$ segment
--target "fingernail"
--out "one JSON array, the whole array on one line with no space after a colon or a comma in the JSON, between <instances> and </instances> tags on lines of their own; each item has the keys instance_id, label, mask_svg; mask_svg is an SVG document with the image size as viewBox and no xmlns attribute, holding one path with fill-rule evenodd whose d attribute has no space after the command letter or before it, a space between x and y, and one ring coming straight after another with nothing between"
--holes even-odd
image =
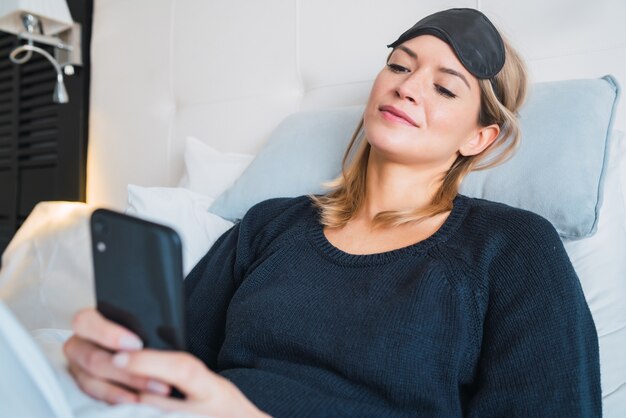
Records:
<instances>
[{"instance_id":1,"label":"fingernail","mask_svg":"<svg viewBox=\"0 0 626 418\"><path fill-rule=\"evenodd\" d=\"M138 337L131 335L126 334L121 336L119 342L120 348L128 350L138 350L142 348L143 344L141 340Z\"/></svg>"},{"instance_id":2,"label":"fingernail","mask_svg":"<svg viewBox=\"0 0 626 418\"><path fill-rule=\"evenodd\" d=\"M161 395L166 395L168 394L170 390L169 386L166 385L160 382L153 380L149 380L147 383L147 390L153 393Z\"/></svg>"},{"instance_id":3,"label":"fingernail","mask_svg":"<svg viewBox=\"0 0 626 418\"><path fill-rule=\"evenodd\" d=\"M126 353L117 353L119 354L115 354L112 358L112 361L115 366L119 368L123 368L127 366L129 361L129 355Z\"/></svg>"},{"instance_id":4,"label":"fingernail","mask_svg":"<svg viewBox=\"0 0 626 418\"><path fill-rule=\"evenodd\" d=\"M134 403L134 398L130 397L132 396L119 395L115 397L115 403L117 404L130 403Z\"/></svg>"}]
</instances>

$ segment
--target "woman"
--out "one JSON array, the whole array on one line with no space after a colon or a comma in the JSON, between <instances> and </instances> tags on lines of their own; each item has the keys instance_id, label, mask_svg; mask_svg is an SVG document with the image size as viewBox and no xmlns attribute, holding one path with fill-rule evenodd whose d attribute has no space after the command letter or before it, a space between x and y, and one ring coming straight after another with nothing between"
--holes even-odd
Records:
<instances>
[{"instance_id":1,"label":"woman","mask_svg":"<svg viewBox=\"0 0 626 418\"><path fill-rule=\"evenodd\" d=\"M458 184L469 171L500 162L510 154L520 136L515 115L523 100L526 82L523 64L483 14L471 9L451 9L426 17L400 36L372 88L362 122L344 158L344 172L327 195L268 200L253 207L241 221L219 239L186 279L188 353L144 351L137 337L91 310L81 311L74 320L75 335L64 346L72 374L86 393L111 403L138 402L214 416L475 416L601 416L601 398L597 335L581 287L554 228L540 216L504 205L458 195ZM167 397L174 387L187 395L184 400Z\"/></svg>"}]
</instances>

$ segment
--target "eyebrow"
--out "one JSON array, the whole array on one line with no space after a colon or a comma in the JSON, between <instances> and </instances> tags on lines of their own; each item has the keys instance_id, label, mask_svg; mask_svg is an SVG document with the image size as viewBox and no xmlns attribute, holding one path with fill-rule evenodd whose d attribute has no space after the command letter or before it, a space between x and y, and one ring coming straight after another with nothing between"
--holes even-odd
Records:
<instances>
[{"instance_id":1,"label":"eyebrow","mask_svg":"<svg viewBox=\"0 0 626 418\"><path fill-rule=\"evenodd\" d=\"M417 54L408 48L402 45L398 46L397 49L399 49L403 51L408 54L408 55L414 59L417 59Z\"/></svg>"},{"instance_id":2,"label":"eyebrow","mask_svg":"<svg viewBox=\"0 0 626 418\"><path fill-rule=\"evenodd\" d=\"M459 72L450 68L444 67L440 67L437 69L441 72L459 77L467 86L471 91L471 87L465 76ZM403 51L413 59L417 59L417 55L415 52L403 45L401 45L396 48Z\"/></svg>"},{"instance_id":3,"label":"eyebrow","mask_svg":"<svg viewBox=\"0 0 626 418\"><path fill-rule=\"evenodd\" d=\"M437 69L441 72L456 76L462 79L469 89L471 90L471 88L465 76L457 71L446 67L440 67Z\"/></svg>"}]
</instances>

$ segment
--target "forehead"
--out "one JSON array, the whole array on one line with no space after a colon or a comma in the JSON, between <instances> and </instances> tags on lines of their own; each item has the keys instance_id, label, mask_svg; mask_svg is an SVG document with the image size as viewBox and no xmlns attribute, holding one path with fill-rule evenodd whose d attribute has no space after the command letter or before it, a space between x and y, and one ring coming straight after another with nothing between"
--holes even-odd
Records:
<instances>
[{"instance_id":1,"label":"forehead","mask_svg":"<svg viewBox=\"0 0 626 418\"><path fill-rule=\"evenodd\" d=\"M461 73L470 78L475 79L467 70L460 61L454 51L449 44L435 36L424 34L406 41L396 48L397 49L403 46L415 53L420 61L431 61L435 64L456 70ZM404 52L394 52L395 53L406 53Z\"/></svg>"}]
</instances>

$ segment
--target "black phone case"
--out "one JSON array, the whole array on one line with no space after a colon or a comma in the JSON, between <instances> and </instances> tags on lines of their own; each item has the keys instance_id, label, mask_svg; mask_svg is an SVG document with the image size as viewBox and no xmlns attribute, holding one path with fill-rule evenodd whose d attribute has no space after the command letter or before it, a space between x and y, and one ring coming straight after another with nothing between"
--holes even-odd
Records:
<instances>
[{"instance_id":1,"label":"black phone case","mask_svg":"<svg viewBox=\"0 0 626 418\"><path fill-rule=\"evenodd\" d=\"M131 330L142 339L144 346L157 349L180 350L185 349L182 249L180 238L174 230L165 226L106 209L98 209L93 212L90 223L97 308L105 317Z\"/></svg>"}]
</instances>

